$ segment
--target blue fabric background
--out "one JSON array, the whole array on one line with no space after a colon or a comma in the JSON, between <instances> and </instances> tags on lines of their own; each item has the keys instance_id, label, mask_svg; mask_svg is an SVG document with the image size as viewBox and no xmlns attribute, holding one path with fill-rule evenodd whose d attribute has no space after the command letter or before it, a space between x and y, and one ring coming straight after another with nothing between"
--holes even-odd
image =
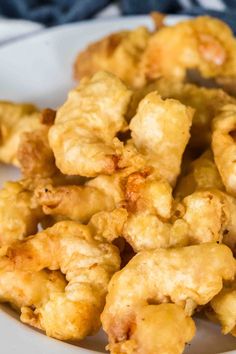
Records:
<instances>
[{"instance_id":1,"label":"blue fabric background","mask_svg":"<svg viewBox=\"0 0 236 354\"><path fill-rule=\"evenodd\" d=\"M108 5L114 1L112 0L0 0L0 14L6 17L15 18L21 18L30 20L40 22L48 26L52 26L70 22L74 22L91 18ZM236 33L236 0L217 0L225 5L224 11L213 10L211 0L207 0L201 3L196 0L189 0L185 1L175 0L121 0L118 1L121 11L125 15L144 14L155 10L166 13L171 13L195 15L208 14L221 18L229 24ZM211 5L211 9L207 8L209 3ZM204 2L204 8L202 5Z\"/></svg>"}]
</instances>

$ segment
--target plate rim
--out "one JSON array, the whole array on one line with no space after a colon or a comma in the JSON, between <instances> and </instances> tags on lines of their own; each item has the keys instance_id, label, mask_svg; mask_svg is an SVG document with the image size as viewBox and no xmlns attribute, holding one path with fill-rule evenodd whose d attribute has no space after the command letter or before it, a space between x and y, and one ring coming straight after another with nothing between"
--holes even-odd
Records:
<instances>
[{"instance_id":1,"label":"plate rim","mask_svg":"<svg viewBox=\"0 0 236 354\"><path fill-rule=\"evenodd\" d=\"M91 27L95 27L100 24L119 23L130 21L135 23L137 21L141 21L153 23L150 15L128 15L130 16L116 17L98 18L76 22L71 23L67 23L50 27L44 27L34 32L19 38L12 39L11 41L4 43L0 44L0 53L3 48L14 46L17 42L25 42L33 37L45 36L52 33L63 31L66 29L81 28ZM177 20L187 19L193 16L173 14L168 14L165 18L165 22L170 23L174 22ZM32 23L39 25L39 22L27 21L23 21ZM146 23L143 24L146 25Z\"/></svg>"}]
</instances>

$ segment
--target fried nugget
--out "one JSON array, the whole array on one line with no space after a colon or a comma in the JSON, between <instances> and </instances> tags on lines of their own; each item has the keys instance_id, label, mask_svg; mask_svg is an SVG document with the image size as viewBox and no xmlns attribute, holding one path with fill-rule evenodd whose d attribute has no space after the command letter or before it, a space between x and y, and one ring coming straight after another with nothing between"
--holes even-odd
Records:
<instances>
[{"instance_id":1,"label":"fried nugget","mask_svg":"<svg viewBox=\"0 0 236 354\"><path fill-rule=\"evenodd\" d=\"M192 242L206 242L213 241L222 242L229 246L235 255L236 249L236 199L227 193L213 159L212 152L208 150L197 159L193 161L190 165L186 175L181 177L177 185L175 192L175 196L179 203L175 205L176 219L182 217L188 224L189 229L188 234Z\"/></svg>"},{"instance_id":2,"label":"fried nugget","mask_svg":"<svg viewBox=\"0 0 236 354\"><path fill-rule=\"evenodd\" d=\"M49 300L51 298L58 293L64 292L67 283L66 282L63 275L58 271L49 271L43 270L39 272L30 272L17 270L11 271L4 271L0 270L0 303L9 303L13 308L19 312L21 321L29 324L42 330L40 323L39 316L34 315L34 311L37 315L37 309L45 305Z\"/></svg>"},{"instance_id":3,"label":"fried nugget","mask_svg":"<svg viewBox=\"0 0 236 354\"><path fill-rule=\"evenodd\" d=\"M40 113L36 107L30 104L20 104L9 102L1 101L0 104L0 161L10 164L19 165L17 156L17 152L20 140L21 134L25 132L31 132L41 127L40 117Z\"/></svg>"},{"instance_id":4,"label":"fried nugget","mask_svg":"<svg viewBox=\"0 0 236 354\"><path fill-rule=\"evenodd\" d=\"M234 199L226 194L216 190L205 190L203 191L197 191L186 197L178 203L172 205L172 214L170 218L166 220L148 210L149 209L129 214L124 224L122 234L126 240L133 248L137 252L144 250L154 250L158 248L180 247L210 242L224 242L235 252L236 234L236 229L234 220L236 209L236 203Z\"/></svg>"},{"instance_id":5,"label":"fried nugget","mask_svg":"<svg viewBox=\"0 0 236 354\"><path fill-rule=\"evenodd\" d=\"M138 84L137 77L138 79L137 71L141 56L147 44L150 34L147 28L143 27L139 27L130 31L123 31L111 34L108 36L90 45L77 56L74 66L74 77L78 80L86 76L90 76L101 70L104 70L112 73L121 79L129 86L137 86Z\"/></svg>"},{"instance_id":6,"label":"fried nugget","mask_svg":"<svg viewBox=\"0 0 236 354\"><path fill-rule=\"evenodd\" d=\"M231 333L232 335L236 336L236 283L234 282L224 286L220 293L218 294L211 300L210 305L213 312L207 312L208 318L215 320L221 324L223 334Z\"/></svg>"},{"instance_id":7,"label":"fried nugget","mask_svg":"<svg viewBox=\"0 0 236 354\"><path fill-rule=\"evenodd\" d=\"M121 82L121 81L112 75L104 72L99 72L93 76L91 80L81 82L78 88L70 92L66 102L57 112L55 123L49 130L49 143L54 153L57 167L64 173L70 175L80 175L88 177L93 177L101 173L110 174L114 173L116 162L116 147L113 140L117 133L126 126L124 115L127 109L131 93Z\"/></svg>"},{"instance_id":8,"label":"fried nugget","mask_svg":"<svg viewBox=\"0 0 236 354\"><path fill-rule=\"evenodd\" d=\"M130 126L131 134L133 141L139 152L145 156L147 160L147 164L157 170L160 176L168 181L171 185L175 184L178 174L179 176L182 157L184 151L190 137L190 128L192 123L192 119L194 111L190 108L173 99L162 100L160 96L155 92L150 93L140 102L137 113L132 119L129 126Z\"/></svg>"},{"instance_id":9,"label":"fried nugget","mask_svg":"<svg viewBox=\"0 0 236 354\"><path fill-rule=\"evenodd\" d=\"M4 253L8 247L18 240L22 240L26 237L36 232L38 224L43 217L42 209L38 204L34 202L33 193L25 185L24 181L17 182L9 182L5 183L4 187L0 192L0 253Z\"/></svg>"},{"instance_id":10,"label":"fried nugget","mask_svg":"<svg viewBox=\"0 0 236 354\"><path fill-rule=\"evenodd\" d=\"M235 133L236 125L236 105L225 105L222 109L220 114L213 120L212 125L212 148L216 165L218 169L225 187L228 192L236 197L236 159L235 161L236 151Z\"/></svg>"},{"instance_id":11,"label":"fried nugget","mask_svg":"<svg viewBox=\"0 0 236 354\"><path fill-rule=\"evenodd\" d=\"M159 305L152 305L140 307L138 312L135 317L130 319L130 331L126 339L118 343L113 343L107 346L111 353L116 354L130 354L134 353L147 354L181 354L184 350L185 344L192 339L196 331L194 322L190 317L186 315L184 311L181 307L174 304L161 304Z\"/></svg>"},{"instance_id":12,"label":"fried nugget","mask_svg":"<svg viewBox=\"0 0 236 354\"><path fill-rule=\"evenodd\" d=\"M13 247L8 250L8 259L11 264L1 268L6 271L20 271L37 272L47 268L51 270L60 270L66 277L68 283L64 291L59 292L55 294L39 308L32 312L31 319L35 317L40 324L41 329L45 330L47 335L63 340L76 340L81 339L90 334L94 334L100 328L100 314L104 306L108 283L113 273L119 269L120 263L119 251L116 247L105 242L101 242L95 241L90 232L88 227L72 221L62 221Z\"/></svg>"},{"instance_id":13,"label":"fried nugget","mask_svg":"<svg viewBox=\"0 0 236 354\"><path fill-rule=\"evenodd\" d=\"M126 223L124 223L122 235L126 240L132 247L135 252L139 252L145 250L154 250L159 248L180 247L185 246L189 244L188 225L182 220L178 220L173 224L170 223L170 221L164 221L159 217L146 211L129 214Z\"/></svg>"},{"instance_id":14,"label":"fried nugget","mask_svg":"<svg viewBox=\"0 0 236 354\"><path fill-rule=\"evenodd\" d=\"M187 196L177 203L172 201L170 208L172 212L169 218L165 219L156 213L151 209L144 209L129 211L126 209L117 209L112 212L101 212L93 216L89 224L92 224L93 229L102 237L110 242L121 236L130 244L135 252L139 252L143 250L153 250L160 248L180 247L210 242L214 242L223 243L230 247L234 254L236 253L236 199L218 190L210 189L212 190L199 190ZM118 216L120 219L119 227L117 227L118 221Z\"/></svg>"},{"instance_id":15,"label":"fried nugget","mask_svg":"<svg viewBox=\"0 0 236 354\"><path fill-rule=\"evenodd\" d=\"M180 179L177 184L175 191L175 196L178 198L182 198L193 193L198 190L215 189L224 191L224 186L214 160L211 150L206 150L200 157L190 163L185 175L180 177Z\"/></svg>"},{"instance_id":16,"label":"fried nugget","mask_svg":"<svg viewBox=\"0 0 236 354\"><path fill-rule=\"evenodd\" d=\"M108 240L106 241L111 242L118 238L123 236L123 229L124 225L127 220L128 216L128 211L124 208L117 208L110 212L106 211L102 211L93 215L88 224L88 226L95 238Z\"/></svg>"},{"instance_id":17,"label":"fried nugget","mask_svg":"<svg viewBox=\"0 0 236 354\"><path fill-rule=\"evenodd\" d=\"M85 223L95 214L103 210L112 211L115 207L115 202L113 198L97 188L88 185L78 186L74 185L54 186L51 184L47 184L44 186L35 189L35 198L42 207L43 211L46 215L59 216L68 219Z\"/></svg>"},{"instance_id":18,"label":"fried nugget","mask_svg":"<svg viewBox=\"0 0 236 354\"><path fill-rule=\"evenodd\" d=\"M213 78L217 77L230 78L235 78L236 74L236 41L230 28L223 22L218 19L206 16L203 16L181 22L171 27L163 27L151 37L141 59L140 72L146 80L155 79L161 76L169 77L173 76L177 79L181 80L185 78L188 69L197 69L204 78Z\"/></svg>"},{"instance_id":19,"label":"fried nugget","mask_svg":"<svg viewBox=\"0 0 236 354\"><path fill-rule=\"evenodd\" d=\"M236 220L236 200L227 194L216 189L200 189L179 200L173 200L172 195L172 190L166 181L154 179L152 175L149 176L141 173L136 172L129 175L124 185L124 199L122 204L122 208L118 208L112 211L102 211L94 215L88 224L92 227L94 233L111 242L121 236L130 244L135 252L160 248L181 247L188 245L199 244L207 242L224 242L235 252L236 236L236 225L234 220Z\"/></svg>"},{"instance_id":20,"label":"fried nugget","mask_svg":"<svg viewBox=\"0 0 236 354\"><path fill-rule=\"evenodd\" d=\"M165 181L161 179L153 179L153 176L140 172L134 172L122 181L124 199L116 207L113 211L102 211L94 215L90 220L89 225L93 230L93 234L111 242L121 236L125 238L127 242L131 245L135 252L144 249L152 249L163 246L168 247L171 236L169 232L171 227L167 222L171 215L172 204L173 200L172 195L172 190L169 184ZM173 240L172 245L182 242L177 237ZM159 229L154 227L154 225L158 225ZM151 222L152 217L155 221Z\"/></svg>"},{"instance_id":21,"label":"fried nugget","mask_svg":"<svg viewBox=\"0 0 236 354\"><path fill-rule=\"evenodd\" d=\"M178 214L177 215L178 219L180 217L181 209L183 214L181 219L187 223L188 227L187 233L188 235L188 244L197 244L207 242L222 242L223 235L230 222L230 218L228 200L226 195L216 190L206 190L204 191L197 191L186 197L181 201L181 205L177 207Z\"/></svg>"},{"instance_id":22,"label":"fried nugget","mask_svg":"<svg viewBox=\"0 0 236 354\"><path fill-rule=\"evenodd\" d=\"M48 131L48 126L43 126L42 128L35 130L31 132L24 132L21 136L17 153L17 159L19 163L22 174L25 178L31 178L40 177L45 178L50 177L59 172L55 164L55 160L54 155L49 145L48 138L47 139Z\"/></svg>"},{"instance_id":23,"label":"fried nugget","mask_svg":"<svg viewBox=\"0 0 236 354\"><path fill-rule=\"evenodd\" d=\"M214 243L208 243L200 245L166 250L162 249L158 249L154 251L143 251L138 254L119 272L113 276L109 285L105 308L102 314L102 325L109 338L109 347L112 351L114 345L114 353L122 353L121 348L130 339L132 339L132 334L136 327L137 318L139 312L142 307L146 307L148 312L148 306L159 306L160 303L171 302L184 308L186 313L191 314L197 305L203 305L209 302L222 288L223 284L223 280L233 280L236 269L236 264L231 252L227 246ZM146 343L142 343L142 348L146 345L148 348L149 337L143 337Z\"/></svg>"},{"instance_id":24,"label":"fried nugget","mask_svg":"<svg viewBox=\"0 0 236 354\"><path fill-rule=\"evenodd\" d=\"M211 144L211 124L212 120L219 112L222 107L226 104L235 104L236 100L221 89L201 87L193 84L179 82L172 78L160 78L142 88L135 91L132 97L130 106L129 107L128 117L132 118L136 111L139 103L147 94L153 91L157 91L163 99L169 98L173 98L186 105L190 106L195 109L191 130L190 147L196 149L206 149Z\"/></svg>"}]
</instances>

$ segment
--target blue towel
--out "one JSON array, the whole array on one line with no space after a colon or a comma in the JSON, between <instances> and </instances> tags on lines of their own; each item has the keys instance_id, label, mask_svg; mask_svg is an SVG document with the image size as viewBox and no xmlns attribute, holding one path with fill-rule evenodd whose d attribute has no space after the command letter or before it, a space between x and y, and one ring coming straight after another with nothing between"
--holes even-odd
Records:
<instances>
[{"instance_id":1,"label":"blue towel","mask_svg":"<svg viewBox=\"0 0 236 354\"><path fill-rule=\"evenodd\" d=\"M219 18L228 24L236 34L236 0L148 0L144 1L140 0L121 0L123 13L127 15L133 14L135 8L135 14L139 14L148 13L155 10L165 13L189 15L195 16L202 15L210 15Z\"/></svg>"},{"instance_id":2,"label":"blue towel","mask_svg":"<svg viewBox=\"0 0 236 354\"><path fill-rule=\"evenodd\" d=\"M40 22L48 26L52 26L72 22L83 20L91 18L107 6L115 1L112 0L0 0L0 14L7 17L14 18L21 18L30 20ZM165 13L195 15L199 15L208 14L220 18L229 24L236 33L236 0L118 0L121 11L124 15L146 14L152 11L159 11Z\"/></svg>"}]
</instances>

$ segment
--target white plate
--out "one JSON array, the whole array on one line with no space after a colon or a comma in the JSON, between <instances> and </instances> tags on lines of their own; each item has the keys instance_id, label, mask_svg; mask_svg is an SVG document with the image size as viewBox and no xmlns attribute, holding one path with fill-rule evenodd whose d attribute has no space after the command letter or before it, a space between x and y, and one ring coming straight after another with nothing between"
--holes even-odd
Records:
<instances>
[{"instance_id":1,"label":"white plate","mask_svg":"<svg viewBox=\"0 0 236 354\"><path fill-rule=\"evenodd\" d=\"M8 19L0 18L0 44L1 44L10 40L16 39L16 38L28 35L30 33L32 33L41 30L44 26L41 24L34 22L23 20Z\"/></svg>"},{"instance_id":2,"label":"white plate","mask_svg":"<svg viewBox=\"0 0 236 354\"><path fill-rule=\"evenodd\" d=\"M98 21L68 25L48 30L12 44L7 44L0 48L0 99L6 99L18 101L31 101L42 107L55 107L65 100L68 90L75 85L72 78L72 67L76 54L88 44L113 31L135 27L139 25L146 25L151 26L151 20L146 16ZM3 307L0 310L0 333L1 353L6 354L47 354L100 353L104 352L105 336L102 332L79 343L79 347L48 338L39 332L19 322L11 311ZM184 354L212 354L230 351L236 354L236 339L231 336L221 336L219 327L202 319L197 319L198 331L196 337L186 349ZM0 175L0 184L7 179L16 179L19 175L18 171L12 168L1 166ZM169 25L183 18L171 16L167 18Z\"/></svg>"}]
</instances>

